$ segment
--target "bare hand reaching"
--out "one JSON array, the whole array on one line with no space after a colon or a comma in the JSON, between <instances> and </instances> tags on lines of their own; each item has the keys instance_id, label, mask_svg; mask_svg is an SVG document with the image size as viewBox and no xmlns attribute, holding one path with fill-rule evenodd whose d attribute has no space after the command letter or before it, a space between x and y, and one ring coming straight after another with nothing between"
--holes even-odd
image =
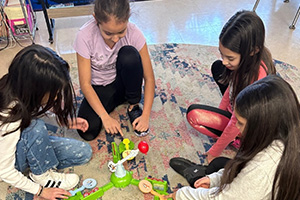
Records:
<instances>
[{"instance_id":1,"label":"bare hand reaching","mask_svg":"<svg viewBox=\"0 0 300 200\"><path fill-rule=\"evenodd\" d=\"M78 129L84 132L88 129L89 125L87 121L88 120L86 120L82 118L79 117L75 118L71 123L70 121L70 125L69 128L72 129Z\"/></svg>"},{"instance_id":2,"label":"bare hand reaching","mask_svg":"<svg viewBox=\"0 0 300 200\"><path fill-rule=\"evenodd\" d=\"M120 133L122 137L123 135L123 133L121 129L120 123L116 120L108 115L106 115L101 117L103 124L104 127L107 133L113 134L117 134Z\"/></svg>"},{"instance_id":3,"label":"bare hand reaching","mask_svg":"<svg viewBox=\"0 0 300 200\"><path fill-rule=\"evenodd\" d=\"M40 196L46 199L51 200L64 199L68 199L70 195L72 194L67 191L63 189L59 188L44 188Z\"/></svg>"},{"instance_id":4,"label":"bare hand reaching","mask_svg":"<svg viewBox=\"0 0 300 200\"><path fill-rule=\"evenodd\" d=\"M135 119L132 124L134 130L136 130L140 132L146 132L149 128L149 119L145 117L142 114L141 116Z\"/></svg>"}]
</instances>

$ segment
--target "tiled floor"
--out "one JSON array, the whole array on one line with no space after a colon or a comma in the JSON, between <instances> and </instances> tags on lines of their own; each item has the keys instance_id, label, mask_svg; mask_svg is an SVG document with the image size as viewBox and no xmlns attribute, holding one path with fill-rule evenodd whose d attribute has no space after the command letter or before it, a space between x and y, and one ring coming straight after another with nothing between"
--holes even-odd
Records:
<instances>
[{"instance_id":1,"label":"tiled floor","mask_svg":"<svg viewBox=\"0 0 300 200\"><path fill-rule=\"evenodd\" d=\"M130 20L136 24L142 30L146 37L148 44L167 43L184 43L210 45L217 46L219 33L226 22L236 11L244 9L251 10L256 0L211 0L207 1L203 0L155 0L153 1L144 1L131 3L132 13ZM274 58L296 66L300 68L300 22L294 31L288 28L292 21L299 5L299 1L293 0L288 3L284 3L283 0L261 0L256 11L263 20L266 27L266 45L271 51ZM48 34L42 13L38 11L37 16L39 30L36 33L35 42L52 48L60 54L68 54L74 52L72 46L77 30L92 16L86 16L55 19L54 43L49 45L48 38ZM0 52L0 76L6 73L8 64L21 47L17 46Z\"/></svg>"}]
</instances>

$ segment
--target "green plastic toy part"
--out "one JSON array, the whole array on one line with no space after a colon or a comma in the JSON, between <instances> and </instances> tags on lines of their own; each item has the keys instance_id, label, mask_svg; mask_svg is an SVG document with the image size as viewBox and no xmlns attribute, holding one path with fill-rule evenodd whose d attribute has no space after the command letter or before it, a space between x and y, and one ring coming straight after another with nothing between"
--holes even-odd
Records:
<instances>
[{"instance_id":1,"label":"green plastic toy part","mask_svg":"<svg viewBox=\"0 0 300 200\"><path fill-rule=\"evenodd\" d=\"M119 153L122 158L126 157L130 152L130 151L134 149L135 144L127 138L124 138L122 142L119 145ZM127 159L130 160L134 158L129 158L131 159Z\"/></svg>"},{"instance_id":2,"label":"green plastic toy part","mask_svg":"<svg viewBox=\"0 0 300 200\"><path fill-rule=\"evenodd\" d=\"M132 157L135 158L139 151L138 149L134 150L134 143L127 140L123 141L118 148L115 142L110 143L112 147L113 161L108 162L108 166L112 173L110 178L110 182L105 185L101 187L96 191L92 193L85 197L80 193L82 192L77 192L76 195L68 198L70 200L95 200L103 196L106 191L114 187L119 188L123 188L131 184L137 186L139 185L140 180L134 179L132 175L133 172L125 170L123 163ZM158 193L162 195L167 195L167 182L159 179L149 177L144 179L149 180L152 185L154 190ZM121 159L121 152L124 152L128 146L129 145L130 152L125 158ZM153 198L157 200L156 196ZM170 200L173 198L168 198Z\"/></svg>"},{"instance_id":3,"label":"green plastic toy part","mask_svg":"<svg viewBox=\"0 0 300 200\"><path fill-rule=\"evenodd\" d=\"M148 181L152 184L153 187L154 192L155 191L161 195L168 195L167 191L168 189L168 185L167 181L163 181L165 180L154 178L149 176L144 179ZM157 195L156 197L155 195L154 200L160 200L160 199ZM168 198L168 200L172 200L172 198Z\"/></svg>"},{"instance_id":4,"label":"green plastic toy part","mask_svg":"<svg viewBox=\"0 0 300 200\"><path fill-rule=\"evenodd\" d=\"M119 149L116 143L114 142L111 143L112 148L112 152L113 160L114 163L116 163L121 159L120 155L121 157Z\"/></svg>"}]
</instances>

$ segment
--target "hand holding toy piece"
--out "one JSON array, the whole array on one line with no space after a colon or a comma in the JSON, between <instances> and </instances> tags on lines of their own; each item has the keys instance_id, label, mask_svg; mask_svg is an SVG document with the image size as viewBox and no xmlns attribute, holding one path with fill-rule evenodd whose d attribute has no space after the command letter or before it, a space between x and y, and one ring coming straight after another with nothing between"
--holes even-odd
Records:
<instances>
[{"instance_id":1,"label":"hand holding toy piece","mask_svg":"<svg viewBox=\"0 0 300 200\"><path fill-rule=\"evenodd\" d=\"M85 179L83 182L83 185L79 188L75 190L71 191L69 191L73 197L77 192L84 190L85 188L90 189L96 186L97 184L96 180L91 178L87 178L89 179Z\"/></svg>"},{"instance_id":2,"label":"hand holding toy piece","mask_svg":"<svg viewBox=\"0 0 300 200\"><path fill-rule=\"evenodd\" d=\"M144 193L150 193L154 195L159 197L161 199L159 200L164 200L165 198L164 196L160 194L153 190L152 185L149 181L145 180L142 180L140 181L138 186L140 190Z\"/></svg>"}]
</instances>

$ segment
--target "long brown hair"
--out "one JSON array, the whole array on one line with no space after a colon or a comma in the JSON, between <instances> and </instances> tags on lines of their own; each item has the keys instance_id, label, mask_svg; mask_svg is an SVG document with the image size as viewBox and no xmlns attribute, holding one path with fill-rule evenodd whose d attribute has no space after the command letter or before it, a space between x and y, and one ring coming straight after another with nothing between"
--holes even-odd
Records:
<instances>
[{"instance_id":1,"label":"long brown hair","mask_svg":"<svg viewBox=\"0 0 300 200\"><path fill-rule=\"evenodd\" d=\"M259 71L261 64L262 60L266 65L265 71L269 74L275 74L276 70L272 60L271 54L264 44L265 42L265 30L264 25L262 21L258 15L254 12L250 11L240 11L233 15L229 20L224 26L219 37L219 41L223 46L232 51L241 55L241 58L238 69L234 71L225 68L221 78L221 82L225 84L232 83L233 88L232 92L231 101L233 102L236 97L241 90L252 83L258 79Z\"/></svg>"},{"instance_id":2,"label":"long brown hair","mask_svg":"<svg viewBox=\"0 0 300 200\"><path fill-rule=\"evenodd\" d=\"M270 145L273 141L278 140L284 144L284 148L281 159L278 164L273 183L272 194L272 200L294 200L300 198L300 137L300 106L296 95L291 86L281 78L275 75L270 75L247 87L239 93L236 99L235 110L239 115L247 120L243 134L241 146L234 159L228 162L225 168L221 181L221 185L217 193L221 191L229 184L230 184L246 165L250 161L260 152Z\"/></svg>"},{"instance_id":3,"label":"long brown hair","mask_svg":"<svg viewBox=\"0 0 300 200\"><path fill-rule=\"evenodd\" d=\"M74 103L75 95L69 74L69 66L67 62L60 57L52 50L39 45L31 45L21 50L14 58L8 69L8 73L0 79L0 112L8 114L6 115L0 115L0 125L11 123L21 120L21 124L16 130L20 128L22 131L29 126L32 119L42 116L44 114L51 108L56 115L58 123L62 125L68 126L68 118L72 119L75 115L75 110ZM50 95L45 105L42 105L43 97Z\"/></svg>"}]
</instances>

